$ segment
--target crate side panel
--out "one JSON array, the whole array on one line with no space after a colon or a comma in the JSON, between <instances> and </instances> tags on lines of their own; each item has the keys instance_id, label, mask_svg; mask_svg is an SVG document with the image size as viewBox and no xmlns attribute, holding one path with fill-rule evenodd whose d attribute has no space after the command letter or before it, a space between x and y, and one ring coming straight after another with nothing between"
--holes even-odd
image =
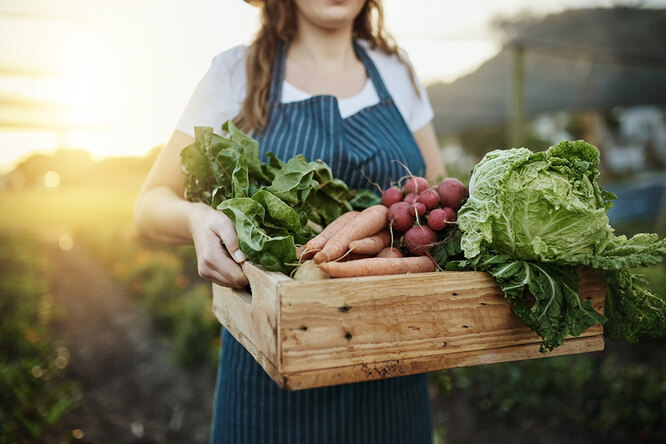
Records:
<instances>
[{"instance_id":1,"label":"crate side panel","mask_svg":"<svg viewBox=\"0 0 666 444\"><path fill-rule=\"evenodd\" d=\"M243 265L243 271L247 276L250 283L251 294L244 290L234 289L213 285L213 311L223 325L232 333L236 331L241 334L245 341L253 344L253 349L260 351L264 359L269 361L273 366L278 367L279 345L277 340L279 305L277 287L280 282L288 278L278 273L268 272L246 261ZM258 361L260 361L252 350L246 347Z\"/></svg>"},{"instance_id":2,"label":"crate side panel","mask_svg":"<svg viewBox=\"0 0 666 444\"><path fill-rule=\"evenodd\" d=\"M375 279L337 280L294 286L283 284L280 327L281 351L281 371L292 372L392 360L402 360L527 344L540 344L540 338L513 315L494 280L487 273L473 272L446 272ZM604 293L587 291L596 307L603 306ZM600 335L601 325L584 332L582 336Z\"/></svg>"}]
</instances>

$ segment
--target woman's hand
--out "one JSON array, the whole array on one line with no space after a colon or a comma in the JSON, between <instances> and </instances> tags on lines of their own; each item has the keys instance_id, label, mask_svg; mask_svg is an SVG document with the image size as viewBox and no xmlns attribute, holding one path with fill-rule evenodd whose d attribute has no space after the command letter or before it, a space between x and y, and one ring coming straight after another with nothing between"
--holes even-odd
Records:
<instances>
[{"instance_id":1,"label":"woman's hand","mask_svg":"<svg viewBox=\"0 0 666 444\"><path fill-rule=\"evenodd\" d=\"M249 284L239 264L246 260L245 254L239 249L237 235L231 220L223 213L202 203L196 203L189 214L188 222L197 257L199 275L204 278L214 283L227 287L241 288Z\"/></svg>"}]
</instances>

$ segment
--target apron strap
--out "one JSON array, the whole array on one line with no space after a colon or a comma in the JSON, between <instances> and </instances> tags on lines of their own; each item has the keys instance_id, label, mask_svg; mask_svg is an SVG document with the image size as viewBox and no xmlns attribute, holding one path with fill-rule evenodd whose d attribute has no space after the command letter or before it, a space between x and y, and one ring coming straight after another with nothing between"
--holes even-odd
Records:
<instances>
[{"instance_id":1,"label":"apron strap","mask_svg":"<svg viewBox=\"0 0 666 444\"><path fill-rule=\"evenodd\" d=\"M268 100L268 104L271 105L280 103L281 97L281 92L284 79L287 44L281 43L277 51L275 59Z\"/></svg>"},{"instance_id":2,"label":"apron strap","mask_svg":"<svg viewBox=\"0 0 666 444\"><path fill-rule=\"evenodd\" d=\"M365 67L367 73L373 83L377 93L381 101L392 100L392 99L375 65L363 47L355 40L352 41L357 55Z\"/></svg>"}]
</instances>

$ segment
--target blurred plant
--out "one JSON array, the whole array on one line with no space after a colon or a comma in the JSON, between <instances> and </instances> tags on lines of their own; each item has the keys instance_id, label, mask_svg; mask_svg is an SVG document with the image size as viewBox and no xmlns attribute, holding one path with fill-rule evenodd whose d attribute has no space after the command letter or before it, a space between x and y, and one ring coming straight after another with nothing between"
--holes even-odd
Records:
<instances>
[{"instance_id":1,"label":"blurred plant","mask_svg":"<svg viewBox=\"0 0 666 444\"><path fill-rule=\"evenodd\" d=\"M477 367L461 368L433 374L433 380L444 379L445 383L450 378L453 388L453 396L463 397L474 417L473 422L478 426L490 427L499 425L525 434L532 433L542 436L559 436L564 429L569 436L588 437L595 442L621 443L628 442L666 442L666 425L662 422L666 414L666 368L659 365L623 363L622 356L599 354L557 357Z\"/></svg>"},{"instance_id":2,"label":"blurred plant","mask_svg":"<svg viewBox=\"0 0 666 444\"><path fill-rule=\"evenodd\" d=\"M126 237L119 228L107 227L105 234L101 237L98 231L82 232L81 237L99 260L108 266L112 275L137 297L146 308L152 321L159 331L171 341L173 348L175 361L184 366L207 363L215 365L219 350L220 324L212 313L212 293L210 285L204 282L197 274L195 250L192 246L173 247L142 242L135 237Z\"/></svg>"},{"instance_id":3,"label":"blurred plant","mask_svg":"<svg viewBox=\"0 0 666 444\"><path fill-rule=\"evenodd\" d=\"M0 443L22 443L37 442L46 429L56 424L64 415L75 407L80 396L78 384L64 379L69 357L68 349L52 339L49 324L53 311L53 299L47 292L47 269L45 264L38 260L37 247L28 240L2 233L0 239L0 330Z\"/></svg>"}]
</instances>

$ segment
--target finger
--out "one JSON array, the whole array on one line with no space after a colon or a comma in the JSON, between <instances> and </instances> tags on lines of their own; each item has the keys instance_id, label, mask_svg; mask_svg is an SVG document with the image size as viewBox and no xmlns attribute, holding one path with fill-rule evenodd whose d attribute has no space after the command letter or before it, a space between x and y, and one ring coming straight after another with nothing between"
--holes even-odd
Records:
<instances>
[{"instance_id":1,"label":"finger","mask_svg":"<svg viewBox=\"0 0 666 444\"><path fill-rule=\"evenodd\" d=\"M219 224L214 225L213 229L218 237L219 237L229 253L237 263L241 263L247 259L246 255L239 249L237 233L230 219L225 214L221 213L223 217Z\"/></svg>"},{"instance_id":2,"label":"finger","mask_svg":"<svg viewBox=\"0 0 666 444\"><path fill-rule=\"evenodd\" d=\"M242 288L248 285L248 281L239 264L230 258L227 252L220 246L216 254L203 254L198 262L199 274L204 278L210 281L226 287Z\"/></svg>"}]
</instances>

